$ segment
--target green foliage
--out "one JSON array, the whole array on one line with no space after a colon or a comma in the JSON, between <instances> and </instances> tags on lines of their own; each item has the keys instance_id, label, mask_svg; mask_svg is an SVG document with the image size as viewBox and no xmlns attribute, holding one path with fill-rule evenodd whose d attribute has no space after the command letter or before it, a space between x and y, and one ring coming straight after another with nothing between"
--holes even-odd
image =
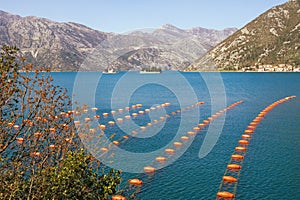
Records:
<instances>
[{"instance_id":1,"label":"green foliage","mask_svg":"<svg viewBox=\"0 0 300 200\"><path fill-rule=\"evenodd\" d=\"M107 199L111 195L117 193L117 188L120 183L120 172L115 170L105 173L100 163L91 156L85 152L76 133L76 128L73 122L75 111L70 111L71 103L70 99L67 95L67 91L57 86L53 85L51 76L47 73L47 69L36 70L33 74L32 64L27 65L20 67L23 61L18 55L18 49L14 47L3 46L0 50L0 90L1 94L0 99L0 199ZM24 73L18 73L21 69Z\"/></svg>"}]
</instances>

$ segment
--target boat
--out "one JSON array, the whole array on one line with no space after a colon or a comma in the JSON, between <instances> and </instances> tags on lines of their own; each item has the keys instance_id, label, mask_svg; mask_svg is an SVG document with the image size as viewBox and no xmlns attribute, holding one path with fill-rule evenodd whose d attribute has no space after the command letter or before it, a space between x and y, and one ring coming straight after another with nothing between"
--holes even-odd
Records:
<instances>
[{"instance_id":1,"label":"boat","mask_svg":"<svg viewBox=\"0 0 300 200\"><path fill-rule=\"evenodd\" d=\"M140 74L159 74L163 71L159 68L155 67L150 67L152 68L145 68L140 71Z\"/></svg>"},{"instance_id":2,"label":"boat","mask_svg":"<svg viewBox=\"0 0 300 200\"><path fill-rule=\"evenodd\" d=\"M103 71L102 73L105 74L116 74L119 72L113 68L108 68L108 69Z\"/></svg>"}]
</instances>

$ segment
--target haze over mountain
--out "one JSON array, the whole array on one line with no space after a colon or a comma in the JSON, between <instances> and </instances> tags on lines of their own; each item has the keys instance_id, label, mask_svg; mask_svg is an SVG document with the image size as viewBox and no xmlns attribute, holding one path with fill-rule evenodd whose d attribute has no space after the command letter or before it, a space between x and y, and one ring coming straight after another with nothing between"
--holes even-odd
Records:
<instances>
[{"instance_id":1,"label":"haze over mountain","mask_svg":"<svg viewBox=\"0 0 300 200\"><path fill-rule=\"evenodd\" d=\"M199 59L187 68L188 71L225 70L240 70L243 68L257 69L261 65L271 65L288 64L294 66L300 66L300 3L296 0L290 0L286 3L272 8L259 16L212 49L204 56Z\"/></svg>"},{"instance_id":2,"label":"haze over mountain","mask_svg":"<svg viewBox=\"0 0 300 200\"><path fill-rule=\"evenodd\" d=\"M172 25L168 24L152 31L134 31L127 34L122 34L108 33L92 29L83 25L75 23L59 23L47 19L35 17L22 17L4 12L0 10L0 38L1 44L16 45L26 57L27 61L39 66L47 66L56 71L86 70L103 70L109 67L114 67L120 70L135 70L153 66L161 68L174 69L182 69L190 65L194 60L198 58L237 30L236 28L230 28L222 30L216 30L201 28L195 28L187 30L180 29Z\"/></svg>"}]
</instances>

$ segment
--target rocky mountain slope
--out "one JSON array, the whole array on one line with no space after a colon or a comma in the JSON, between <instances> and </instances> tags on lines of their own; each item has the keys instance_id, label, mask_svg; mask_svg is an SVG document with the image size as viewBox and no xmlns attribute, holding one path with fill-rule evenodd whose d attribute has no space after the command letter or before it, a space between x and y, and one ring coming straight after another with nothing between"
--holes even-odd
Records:
<instances>
[{"instance_id":1,"label":"rocky mountain slope","mask_svg":"<svg viewBox=\"0 0 300 200\"><path fill-rule=\"evenodd\" d=\"M204 56L199 59L187 68L187 70L239 70L249 68L254 70L258 68L259 65L269 65L288 64L294 66L300 66L300 8L299 1L295 0L290 0L286 3L275 7L262 14L244 27L236 32L225 40L212 49Z\"/></svg>"},{"instance_id":2,"label":"rocky mountain slope","mask_svg":"<svg viewBox=\"0 0 300 200\"><path fill-rule=\"evenodd\" d=\"M46 66L50 67L55 71L62 71L83 70L103 70L108 67L112 67L125 70L139 69L152 66L171 69L181 69L190 65L194 60L202 55L218 43L236 31L238 29L232 28L226 29L221 31L201 28L196 28L188 30L183 30L168 24L161 27L151 32L136 31L126 34L117 34L98 31L77 23L58 23L47 19L35 17L22 17L4 12L0 10L0 44L15 45L19 47L29 62L39 66ZM89 63L84 65L81 63Z\"/></svg>"}]
</instances>

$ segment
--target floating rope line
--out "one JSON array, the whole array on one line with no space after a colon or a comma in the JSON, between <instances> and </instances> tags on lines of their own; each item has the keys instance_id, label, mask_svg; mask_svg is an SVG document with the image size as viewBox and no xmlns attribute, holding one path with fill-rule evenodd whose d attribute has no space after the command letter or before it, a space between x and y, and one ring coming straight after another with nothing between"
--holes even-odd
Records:
<instances>
[{"instance_id":1,"label":"floating rope line","mask_svg":"<svg viewBox=\"0 0 300 200\"><path fill-rule=\"evenodd\" d=\"M216 119L229 110L242 103L244 101L238 101L223 109L219 111L213 115L202 121L202 123L201 123L196 126L192 128L192 130L186 132L186 134L181 136L181 141L177 141L173 142L173 147L169 147L165 149L164 154L157 157L147 166L144 167L144 171L139 174L134 178L129 180L130 189L132 189L132 187L136 187L136 189L133 193L131 197L132 198L139 192L142 185L149 182L155 173L156 171L156 167L154 166L159 166L159 164L162 164L172 157L176 152L178 149L187 144L186 141L193 139L196 135L198 133L206 127L211 121ZM117 200L118 198L123 199L121 198L126 199L125 197L120 195L112 196L112 200ZM141 177L144 173L148 174L148 178L144 180L143 181ZM181 110L185 110L187 109L182 109L172 113L172 115L174 115L181 112ZM140 184L135 184L137 182ZM187 110L189 109L188 107Z\"/></svg>"},{"instance_id":2,"label":"floating rope line","mask_svg":"<svg viewBox=\"0 0 300 200\"><path fill-rule=\"evenodd\" d=\"M229 161L221 182L216 196L216 200L222 200L220 199L229 200L234 199L236 196L237 186L244 159L248 146L256 128L263 119L265 115L275 107L283 103L296 97L297 96L288 96L273 103L268 106L257 115L247 127L243 134L242 133L241 138L238 142L238 146L235 148L234 152Z\"/></svg>"}]
</instances>

